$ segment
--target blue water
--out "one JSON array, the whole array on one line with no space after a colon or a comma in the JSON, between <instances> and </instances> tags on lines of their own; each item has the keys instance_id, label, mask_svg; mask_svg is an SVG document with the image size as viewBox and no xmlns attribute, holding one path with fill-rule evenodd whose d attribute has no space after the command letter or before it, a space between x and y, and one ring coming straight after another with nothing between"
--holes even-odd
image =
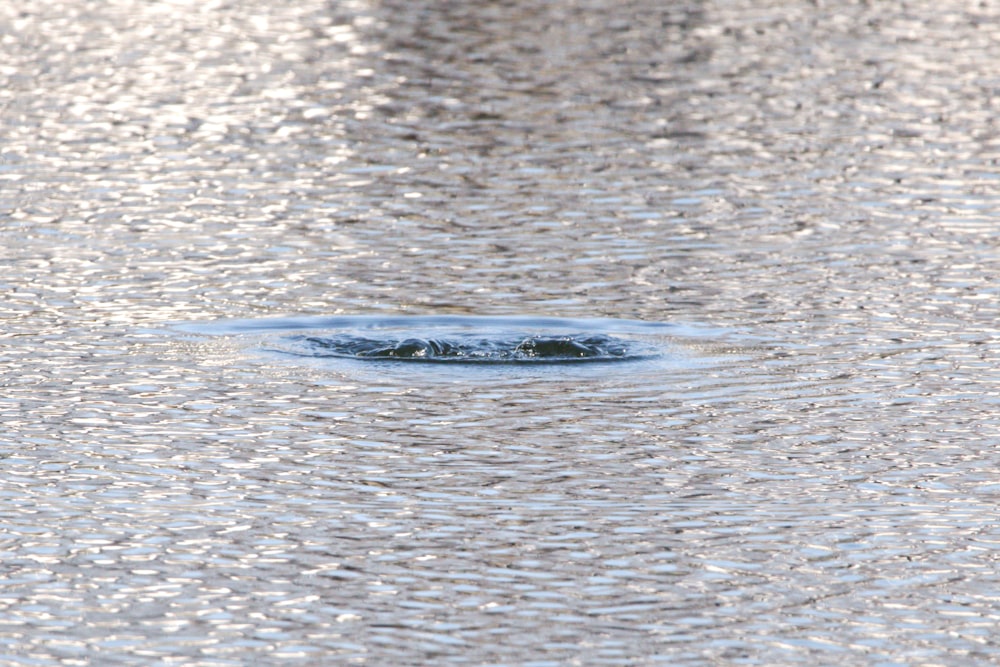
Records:
<instances>
[{"instance_id":1,"label":"blue water","mask_svg":"<svg viewBox=\"0 0 1000 667\"><path fill-rule=\"evenodd\" d=\"M273 331L320 330L351 332L377 331L414 332L439 331L498 333L516 330L534 333L560 333L579 331L625 334L630 333L682 333L696 331L694 326L637 320L605 318L569 318L526 316L409 315L391 316L357 315L338 315L334 316L294 316L254 319L237 319L176 324L178 330L195 333L220 335L225 334L256 333Z\"/></svg>"}]
</instances>

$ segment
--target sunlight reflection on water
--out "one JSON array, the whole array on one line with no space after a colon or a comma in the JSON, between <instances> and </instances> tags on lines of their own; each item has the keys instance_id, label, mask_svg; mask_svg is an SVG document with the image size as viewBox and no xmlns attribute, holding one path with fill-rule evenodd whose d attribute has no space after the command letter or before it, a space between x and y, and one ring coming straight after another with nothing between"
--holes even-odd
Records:
<instances>
[{"instance_id":1,"label":"sunlight reflection on water","mask_svg":"<svg viewBox=\"0 0 1000 667\"><path fill-rule=\"evenodd\" d=\"M998 662L997 591L1000 341L996 326L997 164L992 64L1000 61L997 8L985 3L836 3L591 1L487 3L307 0L287 2L4 3L0 64L0 255L3 259L0 346L0 662L15 664L469 664L768 664ZM485 367L356 362L273 353L288 336L485 331L496 325L530 333L598 333L651 346L656 354L623 363Z\"/></svg>"}]
</instances>

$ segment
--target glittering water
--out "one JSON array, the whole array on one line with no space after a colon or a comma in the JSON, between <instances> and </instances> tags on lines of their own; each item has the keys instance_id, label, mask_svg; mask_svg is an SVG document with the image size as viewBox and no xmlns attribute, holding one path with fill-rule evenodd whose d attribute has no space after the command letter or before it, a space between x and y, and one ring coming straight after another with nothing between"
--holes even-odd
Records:
<instances>
[{"instance_id":1,"label":"glittering water","mask_svg":"<svg viewBox=\"0 0 1000 667\"><path fill-rule=\"evenodd\" d=\"M1000 364L997 303L999 147L996 102L1000 9L987 2L627 2L167 1L53 2L0 5L0 500L0 663L16 665L471 664L985 664L999 661ZM344 335L397 344L412 338L520 346L527 339L597 335L644 352L612 363L422 364L322 356Z\"/></svg>"}]
</instances>

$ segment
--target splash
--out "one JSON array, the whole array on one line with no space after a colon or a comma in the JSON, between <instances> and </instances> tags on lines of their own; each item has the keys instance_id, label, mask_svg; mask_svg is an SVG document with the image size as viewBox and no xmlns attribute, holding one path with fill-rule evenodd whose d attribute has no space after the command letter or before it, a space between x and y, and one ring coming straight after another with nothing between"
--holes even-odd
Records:
<instances>
[{"instance_id":1,"label":"splash","mask_svg":"<svg viewBox=\"0 0 1000 667\"><path fill-rule=\"evenodd\" d=\"M648 356L648 350L640 350L636 344L623 339L601 334L589 334L490 336L462 335L429 338L407 337L403 338L385 337L377 338L344 334L329 336L292 336L285 338L292 346L284 351L305 356L351 358L365 360L387 360L417 362L466 363L558 363L590 361L620 361Z\"/></svg>"},{"instance_id":2,"label":"splash","mask_svg":"<svg viewBox=\"0 0 1000 667\"><path fill-rule=\"evenodd\" d=\"M675 324L657 322L595 318L573 319L525 316L502 317L451 315L362 316L336 315L217 321L179 324L178 328L188 333L244 337L249 344L262 351L306 358L371 362L427 363L487 366L570 365L581 367L607 362L674 359L668 338L679 334L696 335L700 333Z\"/></svg>"}]
</instances>

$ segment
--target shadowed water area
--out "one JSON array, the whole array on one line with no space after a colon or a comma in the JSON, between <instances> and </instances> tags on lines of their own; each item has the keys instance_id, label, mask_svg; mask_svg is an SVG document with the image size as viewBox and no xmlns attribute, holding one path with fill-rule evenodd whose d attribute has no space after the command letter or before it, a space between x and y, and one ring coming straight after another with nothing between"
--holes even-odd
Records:
<instances>
[{"instance_id":1,"label":"shadowed water area","mask_svg":"<svg viewBox=\"0 0 1000 667\"><path fill-rule=\"evenodd\" d=\"M496 2L123 0L52 2L0 5L0 663L14 665L422 665L985 664L999 661L1000 339L998 328L1000 6L990 2L564 1Z\"/></svg>"},{"instance_id":2,"label":"shadowed water area","mask_svg":"<svg viewBox=\"0 0 1000 667\"><path fill-rule=\"evenodd\" d=\"M317 356L343 357L348 358L477 363L518 363L543 362L564 363L583 360L604 361L628 358L628 348L624 342L601 335L534 336L511 338L466 337L446 339L437 338L376 339L348 336L319 337L315 336L299 337L292 339L304 343Z\"/></svg>"},{"instance_id":3,"label":"shadowed water area","mask_svg":"<svg viewBox=\"0 0 1000 667\"><path fill-rule=\"evenodd\" d=\"M214 334L285 333L256 344L271 350L299 356L362 360L424 362L495 365L500 364L564 364L578 362L634 361L651 358L665 353L648 343L610 335L604 331L643 333L669 331L672 327L663 324L609 320L576 320L555 318L430 316L377 318L340 316L328 318L282 318L180 326L182 330ZM312 334L290 333L302 329L312 329Z\"/></svg>"}]
</instances>

